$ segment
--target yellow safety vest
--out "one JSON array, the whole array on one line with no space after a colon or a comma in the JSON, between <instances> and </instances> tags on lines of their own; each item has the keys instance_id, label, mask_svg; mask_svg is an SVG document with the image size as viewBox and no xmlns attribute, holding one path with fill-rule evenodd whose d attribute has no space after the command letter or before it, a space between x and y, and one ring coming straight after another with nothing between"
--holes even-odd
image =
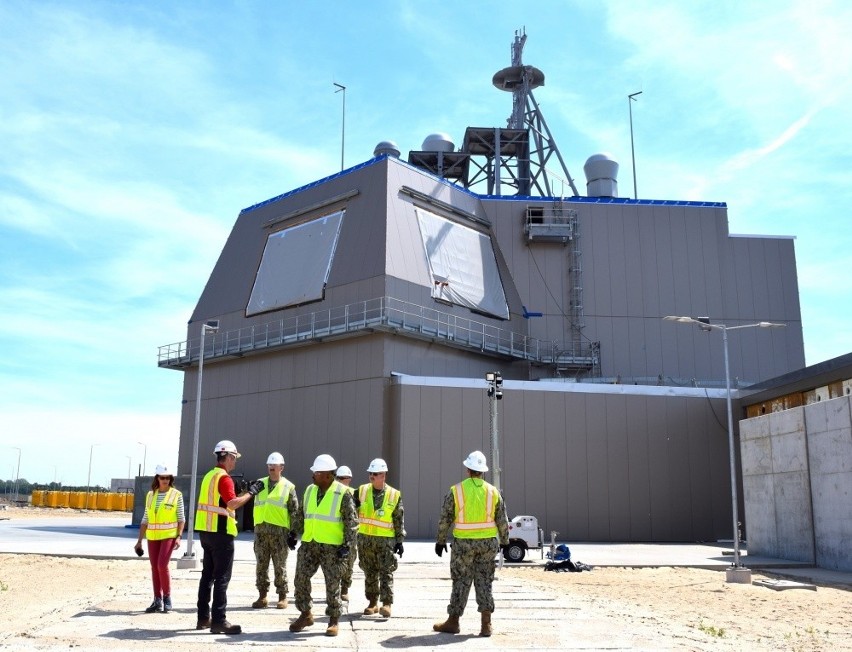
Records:
<instances>
[{"instance_id":1,"label":"yellow safety vest","mask_svg":"<svg viewBox=\"0 0 852 652\"><path fill-rule=\"evenodd\" d=\"M456 514L453 533L456 538L467 539L482 539L496 537L498 533L495 518L497 506L500 500L499 493L495 487L481 479L469 478L458 484L454 485L451 489L454 498Z\"/></svg>"},{"instance_id":2,"label":"yellow safety vest","mask_svg":"<svg viewBox=\"0 0 852 652\"><path fill-rule=\"evenodd\" d=\"M290 516L287 508L290 492L294 485L282 476L274 487L269 492L269 477L261 478L264 485L263 490L254 497L253 519L255 524L266 523L286 528L290 528Z\"/></svg>"},{"instance_id":3,"label":"yellow safety vest","mask_svg":"<svg viewBox=\"0 0 852 652\"><path fill-rule=\"evenodd\" d=\"M334 480L317 506L316 497L319 488L314 484L309 485L305 491L303 503L304 519L304 530L302 538L303 543L312 541L340 546L344 543L344 529L341 511L342 501L344 492L348 490L346 486Z\"/></svg>"},{"instance_id":4,"label":"yellow safety vest","mask_svg":"<svg viewBox=\"0 0 852 652\"><path fill-rule=\"evenodd\" d=\"M177 537L178 527L177 516L179 491L171 486L166 492L159 506L156 503L156 496L154 491L149 491L146 498L146 508L147 520L146 539L153 540L173 539Z\"/></svg>"},{"instance_id":5,"label":"yellow safety vest","mask_svg":"<svg viewBox=\"0 0 852 652\"><path fill-rule=\"evenodd\" d=\"M381 537L395 537L392 515L399 501L401 494L399 490L393 488L389 485L385 485L385 495L382 507L376 510L373 504L373 496L372 485L368 483L359 487L359 534Z\"/></svg>"},{"instance_id":6,"label":"yellow safety vest","mask_svg":"<svg viewBox=\"0 0 852 652\"><path fill-rule=\"evenodd\" d=\"M218 532L218 518L227 518L226 532L236 538L237 530L235 512L219 505L220 497L218 486L220 477L228 473L222 468L217 466L207 473L202 482L199 494L195 520L195 531Z\"/></svg>"}]
</instances>

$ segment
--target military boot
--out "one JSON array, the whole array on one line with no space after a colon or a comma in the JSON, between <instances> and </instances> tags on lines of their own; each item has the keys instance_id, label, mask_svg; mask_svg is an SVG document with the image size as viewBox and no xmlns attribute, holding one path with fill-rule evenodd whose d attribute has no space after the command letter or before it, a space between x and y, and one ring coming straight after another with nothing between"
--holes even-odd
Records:
<instances>
[{"instance_id":1,"label":"military boot","mask_svg":"<svg viewBox=\"0 0 852 652\"><path fill-rule=\"evenodd\" d=\"M433 631L452 634L457 634L460 632L459 623L459 616L450 615L445 622L433 624Z\"/></svg>"},{"instance_id":2,"label":"military boot","mask_svg":"<svg viewBox=\"0 0 852 652\"><path fill-rule=\"evenodd\" d=\"M276 609L284 609L288 606L288 602L287 597L285 593L278 593L278 601L276 605Z\"/></svg>"},{"instance_id":3,"label":"military boot","mask_svg":"<svg viewBox=\"0 0 852 652\"><path fill-rule=\"evenodd\" d=\"M391 603L383 603L382 607L379 610L379 614L384 617L389 618L391 615Z\"/></svg>"},{"instance_id":4,"label":"military boot","mask_svg":"<svg viewBox=\"0 0 852 652\"><path fill-rule=\"evenodd\" d=\"M311 611L303 611L298 618L289 627L290 632L298 632L314 624L314 619Z\"/></svg>"},{"instance_id":5,"label":"military boot","mask_svg":"<svg viewBox=\"0 0 852 652\"><path fill-rule=\"evenodd\" d=\"M169 596L164 596L163 599L163 611L166 613L172 611L172 604L171 597Z\"/></svg>"},{"instance_id":6,"label":"military boot","mask_svg":"<svg viewBox=\"0 0 852 652\"><path fill-rule=\"evenodd\" d=\"M481 612L481 630L479 635L485 637L490 637L492 634L491 616L491 612L484 611L486 612Z\"/></svg>"},{"instance_id":7,"label":"military boot","mask_svg":"<svg viewBox=\"0 0 852 652\"><path fill-rule=\"evenodd\" d=\"M338 636L338 629L339 617L330 617L328 626L325 632L326 636Z\"/></svg>"},{"instance_id":8,"label":"military boot","mask_svg":"<svg viewBox=\"0 0 852 652\"><path fill-rule=\"evenodd\" d=\"M156 597L149 607L145 609L145 613L150 613L159 612L163 610L163 603L161 597Z\"/></svg>"},{"instance_id":9,"label":"military boot","mask_svg":"<svg viewBox=\"0 0 852 652\"><path fill-rule=\"evenodd\" d=\"M377 598L372 598L368 597L369 602L368 607L364 609L363 614L366 615L372 615L378 613L379 609L377 602Z\"/></svg>"},{"instance_id":10,"label":"military boot","mask_svg":"<svg viewBox=\"0 0 852 652\"><path fill-rule=\"evenodd\" d=\"M258 599L251 604L252 608L258 609L267 607L268 603L267 596L267 591L260 591Z\"/></svg>"}]
</instances>

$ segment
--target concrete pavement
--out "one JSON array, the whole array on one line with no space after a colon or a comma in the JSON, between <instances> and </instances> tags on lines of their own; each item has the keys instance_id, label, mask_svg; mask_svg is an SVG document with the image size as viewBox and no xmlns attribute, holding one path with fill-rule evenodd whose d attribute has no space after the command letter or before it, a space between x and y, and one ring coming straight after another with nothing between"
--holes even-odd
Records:
<instances>
[{"instance_id":1,"label":"concrete pavement","mask_svg":"<svg viewBox=\"0 0 852 652\"><path fill-rule=\"evenodd\" d=\"M134 596L111 600L49 625L41 634L63 639L72 637L85 647L102 648L105 639L134 650L144 642L146 650L173 648L176 642L184 650L204 649L214 640L255 647L284 646L290 649L313 649L329 647L339 649L434 648L475 641L478 649L595 649L600 643L601 625L595 621L595 614L579 609L561 594L535 590L515 576L499 575L494 587L496 609L494 617L495 635L491 640L478 638L479 620L472 591L459 636L438 635L431 631L432 622L444 619L450 591L449 557L437 558L432 541L406 541L404 559L395 575L396 595L393 618L361 615L366 602L360 590L364 575L356 568L349 612L341 620L341 635L335 639L325 638L324 591L320 574L313 581L316 625L296 635L286 629L297 613L293 604L283 611L274 609L254 610L249 605L255 599L253 533L241 533L237 539L234 572L229 592L228 620L241 624L245 633L237 637L215 637L195 630L195 597L200 568L172 570L174 613L149 615L140 612L150 601L148 585L134 587ZM132 549L138 530L128 527L129 516L0 520L0 553L24 553L110 559L137 559ZM726 545L571 543L572 559L594 566L687 566L722 570L732 563ZM746 566L812 582L852 587L852 573L834 573L779 559L745 557ZM607 632L609 649L633 649L642 632L606 630ZM544 563L537 550L519 565L534 568ZM288 566L292 589L296 555L290 556Z\"/></svg>"}]
</instances>

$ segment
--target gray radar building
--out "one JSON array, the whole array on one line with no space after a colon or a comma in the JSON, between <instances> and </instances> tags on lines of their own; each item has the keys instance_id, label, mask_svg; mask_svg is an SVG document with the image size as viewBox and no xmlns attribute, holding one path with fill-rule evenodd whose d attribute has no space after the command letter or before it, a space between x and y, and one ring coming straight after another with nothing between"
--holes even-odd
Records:
<instances>
[{"instance_id":1,"label":"gray radar building","mask_svg":"<svg viewBox=\"0 0 852 652\"><path fill-rule=\"evenodd\" d=\"M461 461L475 448L491 454L492 430L499 429L499 480L510 514L535 514L544 528L569 541L671 542L731 540L733 514L725 378L739 389L801 369L805 361L793 237L730 234L726 203L619 198L617 162L603 153L587 158L585 188L571 177L533 93L545 85L544 72L521 61L526 34L516 33L510 66L493 75L493 84L513 99L506 127L468 127L458 148L447 134L431 134L404 160L394 141L382 141L365 162L241 210L192 314L184 341L160 347L158 365L184 374L178 473L191 473L196 418L201 468L217 440L232 439L240 447L242 473L261 474L270 450L284 453L288 476L302 490L310 481L309 467L317 454L328 453L358 473L376 456L388 460L390 482L404 493L409 537L434 538L442 497L462 475ZM745 329L729 335L730 373L727 377L720 335L662 319L676 315L701 316L731 326L767 321L786 325L777 329ZM497 371L504 378L497 422L493 424L486 375Z\"/></svg>"}]
</instances>

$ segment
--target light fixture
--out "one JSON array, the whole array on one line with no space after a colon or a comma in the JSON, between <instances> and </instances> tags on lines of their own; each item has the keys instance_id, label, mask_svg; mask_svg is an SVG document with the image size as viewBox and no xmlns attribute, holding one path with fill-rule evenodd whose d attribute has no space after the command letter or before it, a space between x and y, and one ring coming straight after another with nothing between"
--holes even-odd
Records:
<instances>
[{"instance_id":1,"label":"light fixture","mask_svg":"<svg viewBox=\"0 0 852 652\"><path fill-rule=\"evenodd\" d=\"M663 320L681 323L694 323L704 331L717 330L722 332L724 356L727 412L727 421L731 486L734 555L734 562L731 568L727 569L726 576L727 582L740 583L751 583L751 571L742 565L740 553L740 543L737 484L736 479L736 458L734 436L728 345L728 331L749 328L784 328L786 324L763 321L755 323L732 326L710 323L709 317L667 316Z\"/></svg>"}]
</instances>

